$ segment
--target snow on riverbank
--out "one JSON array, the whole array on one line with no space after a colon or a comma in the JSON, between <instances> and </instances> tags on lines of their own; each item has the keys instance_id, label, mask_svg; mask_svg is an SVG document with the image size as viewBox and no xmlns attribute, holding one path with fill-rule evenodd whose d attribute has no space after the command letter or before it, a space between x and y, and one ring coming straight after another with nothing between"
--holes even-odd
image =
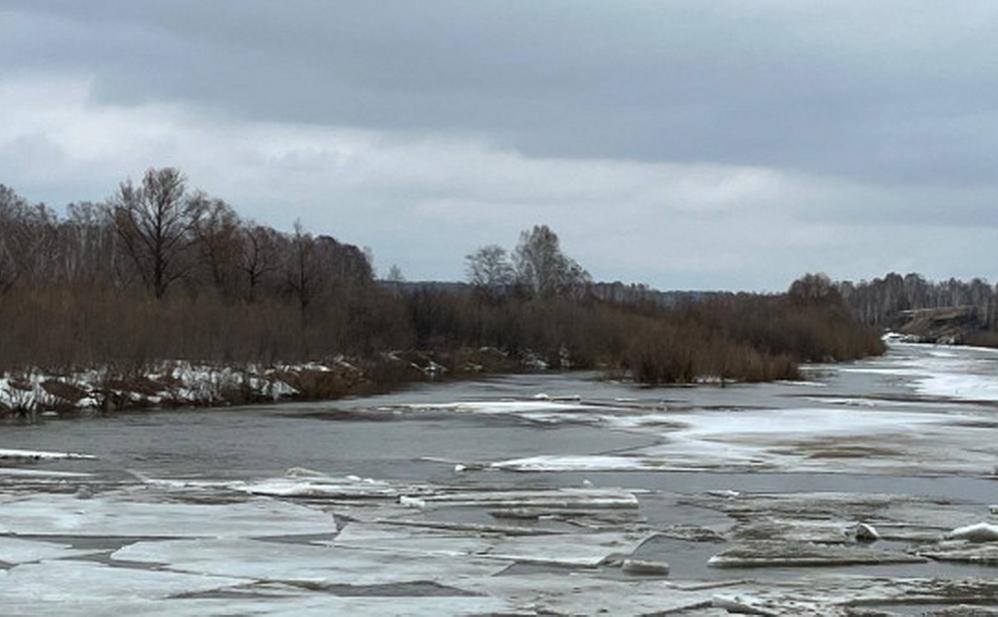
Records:
<instances>
[{"instance_id":1,"label":"snow on riverbank","mask_svg":"<svg viewBox=\"0 0 998 617\"><path fill-rule=\"evenodd\" d=\"M283 400L303 395L301 383L321 381L328 390L352 388L365 380L362 371L341 357L324 364L312 363L266 367L251 365L238 367L181 362L159 363L140 373L116 374L107 369L58 374L38 371L16 374L7 373L0 375L0 411L31 414L47 410L84 410L88 409L166 406L209 406Z\"/></svg>"}]
</instances>

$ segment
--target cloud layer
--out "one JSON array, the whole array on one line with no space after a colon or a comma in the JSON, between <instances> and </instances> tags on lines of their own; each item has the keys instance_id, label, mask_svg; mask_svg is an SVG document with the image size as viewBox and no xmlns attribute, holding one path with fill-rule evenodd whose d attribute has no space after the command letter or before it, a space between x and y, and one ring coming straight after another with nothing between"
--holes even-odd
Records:
<instances>
[{"instance_id":1,"label":"cloud layer","mask_svg":"<svg viewBox=\"0 0 998 617\"><path fill-rule=\"evenodd\" d=\"M121 2L0 2L0 181L51 204L106 197L120 180L151 165L178 164L196 185L231 200L241 212L283 228L299 217L313 229L374 247L381 268L397 262L409 278L459 278L462 256L484 242L514 243L518 230L542 221L559 230L568 251L600 278L644 281L660 287L779 289L805 269L858 278L893 269L916 269L933 276L994 275L987 259L998 237L998 187L992 173L998 158L998 84L990 79L998 54L998 40L987 31L998 11L991 3L839 3L832 9L793 3L378 2Z\"/></svg>"}]
</instances>

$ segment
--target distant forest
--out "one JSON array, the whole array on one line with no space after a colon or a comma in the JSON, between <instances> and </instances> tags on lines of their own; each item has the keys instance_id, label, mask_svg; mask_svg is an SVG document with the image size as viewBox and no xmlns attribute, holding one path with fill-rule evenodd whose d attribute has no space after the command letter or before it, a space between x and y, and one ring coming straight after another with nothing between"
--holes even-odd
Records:
<instances>
[{"instance_id":1,"label":"distant forest","mask_svg":"<svg viewBox=\"0 0 998 617\"><path fill-rule=\"evenodd\" d=\"M389 350L421 350L458 358L464 350L495 349L512 358L536 358L554 368L594 368L626 373L646 383L680 383L708 379L755 381L798 377L798 362L854 359L883 351L877 330L858 322L842 298L853 300L862 288L843 289L816 275L800 279L784 294L663 294L644 287L593 282L585 268L563 253L556 233L543 224L524 231L515 247L485 246L465 258L466 286L406 284L396 266L383 281L376 280L369 255L357 247L295 225L290 234L242 218L226 201L192 188L178 169L150 169L137 181L125 180L106 201L73 203L61 215L42 204L31 203L0 184L0 371L111 368L121 373L134 372L162 360L275 365L343 356L373 361Z\"/></svg>"},{"instance_id":2,"label":"distant forest","mask_svg":"<svg viewBox=\"0 0 998 617\"><path fill-rule=\"evenodd\" d=\"M897 324L898 318L904 311L956 307L974 308L982 325L993 330L998 326L998 288L977 277L968 282L952 279L936 282L929 281L917 273L906 274L890 273L884 277L856 283L846 281L836 284L839 293L863 323L879 327L891 327Z\"/></svg>"}]
</instances>

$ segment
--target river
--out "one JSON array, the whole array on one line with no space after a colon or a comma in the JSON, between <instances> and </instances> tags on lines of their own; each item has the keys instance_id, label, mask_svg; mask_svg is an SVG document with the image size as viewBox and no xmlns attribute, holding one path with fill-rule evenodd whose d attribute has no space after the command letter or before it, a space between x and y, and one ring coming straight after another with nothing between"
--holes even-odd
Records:
<instances>
[{"instance_id":1,"label":"river","mask_svg":"<svg viewBox=\"0 0 998 617\"><path fill-rule=\"evenodd\" d=\"M768 611L772 614L845 614L856 606L874 606L885 614L930 614L933 606L998 605L991 581L998 558L998 542L965 542L946 535L969 524L995 522L989 507L998 503L998 352L983 349L894 344L884 357L848 364L808 366L802 382L647 389L585 373L523 375L424 385L387 395L326 402L205 410L161 410L3 426L0 447L49 454L39 461L14 453L0 467L0 611L3 615L454 614L648 614L721 615L728 609ZM877 542L855 535L861 522L876 530ZM66 451L88 457L57 458Z\"/></svg>"}]
</instances>

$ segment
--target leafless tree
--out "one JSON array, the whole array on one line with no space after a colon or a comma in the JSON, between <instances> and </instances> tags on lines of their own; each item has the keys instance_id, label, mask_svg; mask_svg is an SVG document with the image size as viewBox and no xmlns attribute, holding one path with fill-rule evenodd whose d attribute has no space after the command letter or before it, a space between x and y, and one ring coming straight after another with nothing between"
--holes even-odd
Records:
<instances>
[{"instance_id":1,"label":"leafless tree","mask_svg":"<svg viewBox=\"0 0 998 617\"><path fill-rule=\"evenodd\" d=\"M837 288L826 274L821 273L813 274L809 273L794 281L787 292L791 301L801 305L811 305L837 303L841 300L841 296Z\"/></svg>"},{"instance_id":2,"label":"leafless tree","mask_svg":"<svg viewBox=\"0 0 998 617\"><path fill-rule=\"evenodd\" d=\"M58 254L60 261L61 277L69 282L91 285L98 284L115 286L121 283L119 240L115 227L113 211L105 204L96 204L89 202L68 204L66 217L59 225Z\"/></svg>"},{"instance_id":3,"label":"leafless tree","mask_svg":"<svg viewBox=\"0 0 998 617\"><path fill-rule=\"evenodd\" d=\"M195 222L193 227L198 243L201 258L215 287L220 293L227 294L231 289L241 255L240 220L235 211L222 199L205 199L201 207L202 214Z\"/></svg>"},{"instance_id":4,"label":"leafless tree","mask_svg":"<svg viewBox=\"0 0 998 617\"><path fill-rule=\"evenodd\" d=\"M318 246L315 238L310 234L304 231L300 221L295 221L294 232L290 239L290 244L284 270L284 277L287 288L297 304L300 312L301 324L303 331L307 322L307 315L308 307L318 294L320 288L321 276Z\"/></svg>"},{"instance_id":5,"label":"leafless tree","mask_svg":"<svg viewBox=\"0 0 998 617\"><path fill-rule=\"evenodd\" d=\"M516 274L506 250L499 245L486 245L465 257L465 270L468 282L481 290L492 292L513 284Z\"/></svg>"},{"instance_id":6,"label":"leafless tree","mask_svg":"<svg viewBox=\"0 0 998 617\"><path fill-rule=\"evenodd\" d=\"M590 281L589 275L579 264L562 253L558 237L547 225L540 225L522 233L514 255L517 282L529 289L536 295L544 297L572 292Z\"/></svg>"},{"instance_id":7,"label":"leafless tree","mask_svg":"<svg viewBox=\"0 0 998 617\"><path fill-rule=\"evenodd\" d=\"M403 283L406 279L401 270L397 264L393 264L390 268L386 277L386 281L393 283Z\"/></svg>"},{"instance_id":8,"label":"leafless tree","mask_svg":"<svg viewBox=\"0 0 998 617\"><path fill-rule=\"evenodd\" d=\"M140 185L135 187L130 179L122 183L114 200L115 224L124 248L146 285L157 299L163 298L172 283L185 275L192 265L185 257L196 238L194 230L203 210L204 198L187 194L185 179L179 170L168 167L160 169L150 168L145 174Z\"/></svg>"},{"instance_id":9,"label":"leafless tree","mask_svg":"<svg viewBox=\"0 0 998 617\"><path fill-rule=\"evenodd\" d=\"M260 288L265 279L279 268L278 256L279 252L278 247L280 240L279 234L270 228L254 224L250 224L242 227L240 231L239 258L237 267L243 276L245 284L245 300L252 303L256 300Z\"/></svg>"},{"instance_id":10,"label":"leafless tree","mask_svg":"<svg viewBox=\"0 0 998 617\"><path fill-rule=\"evenodd\" d=\"M56 215L42 204L33 205L7 187L0 185L0 294L7 292L18 282L33 279L41 279L50 280L55 273L56 265L52 250L55 245L56 235Z\"/></svg>"}]
</instances>

